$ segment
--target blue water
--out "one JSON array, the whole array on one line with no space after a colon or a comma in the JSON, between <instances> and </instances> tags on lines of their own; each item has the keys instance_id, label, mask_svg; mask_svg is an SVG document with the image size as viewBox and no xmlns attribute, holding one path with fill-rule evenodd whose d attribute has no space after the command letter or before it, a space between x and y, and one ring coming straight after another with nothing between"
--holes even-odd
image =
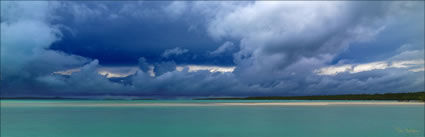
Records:
<instances>
[{"instance_id":1,"label":"blue water","mask_svg":"<svg viewBox=\"0 0 425 137\"><path fill-rule=\"evenodd\" d=\"M102 106L82 107L70 107L63 104L96 103L100 104L121 102L130 103L203 103L226 102L271 102L269 101L242 101L238 100L218 101L161 101L155 100L147 101L40 101L3 100L1 110L1 137L424 137L424 105L342 105L320 106L147 106L127 107L123 106L115 107ZM9 104L22 104L19 106L14 106ZM45 106L35 105L40 104L50 104ZM51 104L62 104L56 107Z\"/></svg>"}]
</instances>

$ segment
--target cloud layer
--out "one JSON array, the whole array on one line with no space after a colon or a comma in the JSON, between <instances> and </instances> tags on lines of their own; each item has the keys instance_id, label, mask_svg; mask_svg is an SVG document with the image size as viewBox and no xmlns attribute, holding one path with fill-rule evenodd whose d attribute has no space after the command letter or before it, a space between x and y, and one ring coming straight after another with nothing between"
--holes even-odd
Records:
<instances>
[{"instance_id":1,"label":"cloud layer","mask_svg":"<svg viewBox=\"0 0 425 137\"><path fill-rule=\"evenodd\" d=\"M424 90L424 43L423 34L424 14L423 2L345 2L341 1L327 2L271 2L206 2L202 1L186 2L177 1L171 2L64 2L51 1L39 2L7 2L1 1L1 61L2 95L7 96L38 95L58 95L62 96L85 95L134 95L168 97L183 96L245 96L367 93L402 92L419 91Z\"/></svg>"}]
</instances>

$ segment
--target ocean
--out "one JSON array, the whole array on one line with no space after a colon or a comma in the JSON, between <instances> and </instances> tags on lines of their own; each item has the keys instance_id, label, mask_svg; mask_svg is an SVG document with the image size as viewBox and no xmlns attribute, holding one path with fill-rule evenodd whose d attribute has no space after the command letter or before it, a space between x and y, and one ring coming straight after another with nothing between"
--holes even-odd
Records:
<instances>
[{"instance_id":1,"label":"ocean","mask_svg":"<svg viewBox=\"0 0 425 137\"><path fill-rule=\"evenodd\" d=\"M208 105L189 105L193 104L230 103L241 103L254 102L258 103L277 102L322 102L320 101L295 101L229 100L225 101L217 100L210 101L194 100L166 100L132 101L109 100L105 101L77 100L1 100L1 137L424 137L424 105L335 105L313 106L306 105L296 106L254 106ZM138 105L134 106L128 105L110 105L118 103L133 104L163 104L161 105Z\"/></svg>"}]
</instances>

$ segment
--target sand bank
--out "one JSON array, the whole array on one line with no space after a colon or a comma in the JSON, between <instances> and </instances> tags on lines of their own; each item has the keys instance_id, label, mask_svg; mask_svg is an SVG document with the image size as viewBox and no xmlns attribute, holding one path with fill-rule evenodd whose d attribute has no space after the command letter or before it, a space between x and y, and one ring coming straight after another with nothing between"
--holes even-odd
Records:
<instances>
[{"instance_id":1,"label":"sand bank","mask_svg":"<svg viewBox=\"0 0 425 137\"><path fill-rule=\"evenodd\" d=\"M150 106L161 106L168 107L189 106L187 107L194 106L319 106L342 105L347 105L345 106L354 105L425 105L424 102L405 102L387 101L389 102L383 101L352 101L354 102L346 101L347 102L341 101L342 102L336 102L281 102L259 103L202 103L104 103L100 102L96 103L74 103L70 102L62 103L64 102L58 103L24 103L6 102L2 102L1 105L3 107L43 107L127 107Z\"/></svg>"}]
</instances>

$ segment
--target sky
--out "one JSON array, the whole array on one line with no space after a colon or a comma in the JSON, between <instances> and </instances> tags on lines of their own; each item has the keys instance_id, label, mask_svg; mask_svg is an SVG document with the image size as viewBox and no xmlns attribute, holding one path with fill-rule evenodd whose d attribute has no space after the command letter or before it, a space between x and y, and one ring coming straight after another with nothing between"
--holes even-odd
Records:
<instances>
[{"instance_id":1,"label":"sky","mask_svg":"<svg viewBox=\"0 0 425 137\"><path fill-rule=\"evenodd\" d=\"M173 97L264 96L320 95L407 92L423 91L425 87L424 78L424 1L308 1L149 1L1 1L1 96L126 96Z\"/></svg>"}]
</instances>

